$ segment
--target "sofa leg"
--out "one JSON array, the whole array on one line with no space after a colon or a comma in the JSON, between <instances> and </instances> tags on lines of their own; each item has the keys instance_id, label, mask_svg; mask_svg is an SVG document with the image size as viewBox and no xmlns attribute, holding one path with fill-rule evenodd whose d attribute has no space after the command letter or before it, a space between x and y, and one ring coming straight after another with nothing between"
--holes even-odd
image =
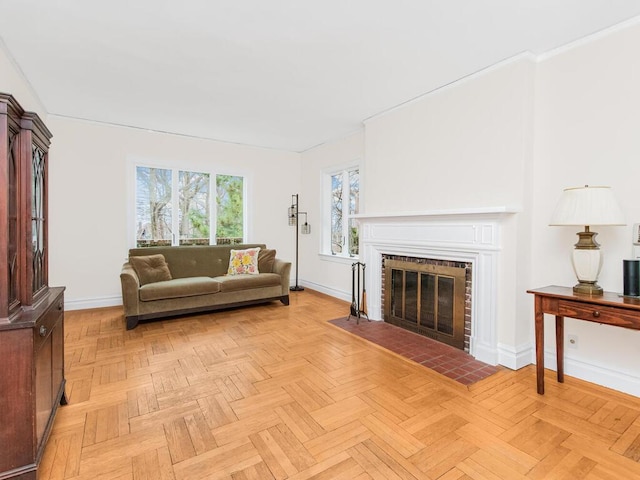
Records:
<instances>
[{"instance_id":1,"label":"sofa leg","mask_svg":"<svg viewBox=\"0 0 640 480\"><path fill-rule=\"evenodd\" d=\"M286 306L288 306L290 302L289 301L289 295L285 295L285 296L280 297L280 301Z\"/></svg>"},{"instance_id":2,"label":"sofa leg","mask_svg":"<svg viewBox=\"0 0 640 480\"><path fill-rule=\"evenodd\" d=\"M126 329L129 330L133 329L137 326L139 321L137 316L128 316L130 317L126 317Z\"/></svg>"}]
</instances>

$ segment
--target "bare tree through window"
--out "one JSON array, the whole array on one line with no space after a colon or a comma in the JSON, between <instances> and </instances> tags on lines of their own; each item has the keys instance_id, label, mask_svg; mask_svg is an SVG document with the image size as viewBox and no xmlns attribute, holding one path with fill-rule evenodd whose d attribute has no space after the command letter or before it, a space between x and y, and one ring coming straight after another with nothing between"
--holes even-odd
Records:
<instances>
[{"instance_id":1,"label":"bare tree through window","mask_svg":"<svg viewBox=\"0 0 640 480\"><path fill-rule=\"evenodd\" d=\"M137 225L137 246L162 245L170 245L172 238L172 206L171 202L172 182L172 170L144 167L137 167L136 171L137 175L136 182L137 191L136 198Z\"/></svg>"},{"instance_id":2,"label":"bare tree through window","mask_svg":"<svg viewBox=\"0 0 640 480\"><path fill-rule=\"evenodd\" d=\"M136 246L141 247L163 245L191 245L212 243L211 225L215 225L215 243L238 244L244 240L244 180L242 176L215 175L208 173L138 166L136 170ZM216 204L213 208L211 195L212 189L215 193ZM217 182L212 186L212 177Z\"/></svg>"},{"instance_id":3,"label":"bare tree through window","mask_svg":"<svg viewBox=\"0 0 640 480\"><path fill-rule=\"evenodd\" d=\"M331 253L335 255L358 256L359 240L358 227L356 222L351 216L359 212L359 169L350 169L331 175L331 230L330 234L331 238Z\"/></svg>"}]
</instances>

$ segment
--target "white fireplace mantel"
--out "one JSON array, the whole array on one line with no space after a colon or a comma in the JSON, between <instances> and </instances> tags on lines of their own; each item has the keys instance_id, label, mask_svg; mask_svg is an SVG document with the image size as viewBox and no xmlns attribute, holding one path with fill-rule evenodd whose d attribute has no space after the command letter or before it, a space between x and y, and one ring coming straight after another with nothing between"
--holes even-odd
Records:
<instances>
[{"instance_id":1,"label":"white fireplace mantel","mask_svg":"<svg viewBox=\"0 0 640 480\"><path fill-rule=\"evenodd\" d=\"M507 207L480 208L376 215L362 214L354 216L360 225L360 257L366 265L366 283L368 287L368 309L371 319L382 320L382 254L388 254L472 263L472 277L470 354L479 360L494 365L498 364L497 303L498 279L501 263L501 224L508 215L520 210Z\"/></svg>"},{"instance_id":2,"label":"white fireplace mantel","mask_svg":"<svg viewBox=\"0 0 640 480\"><path fill-rule=\"evenodd\" d=\"M488 207L479 207L448 209L439 209L419 211L411 211L396 213L361 213L350 216L359 221L368 221L376 219L387 219L400 221L403 219L438 218L451 217L464 217L493 216L505 214L513 214L521 211L519 207L503 206L492 206Z\"/></svg>"}]
</instances>

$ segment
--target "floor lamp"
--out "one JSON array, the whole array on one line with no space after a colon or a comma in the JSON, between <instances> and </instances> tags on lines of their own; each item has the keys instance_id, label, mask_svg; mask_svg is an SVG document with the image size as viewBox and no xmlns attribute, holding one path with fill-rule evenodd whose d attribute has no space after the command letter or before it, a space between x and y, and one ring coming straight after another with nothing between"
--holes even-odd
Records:
<instances>
[{"instance_id":1,"label":"floor lamp","mask_svg":"<svg viewBox=\"0 0 640 480\"><path fill-rule=\"evenodd\" d=\"M307 220L307 212L302 212L298 210L299 200L299 195L295 193L292 197L292 203L288 210L288 221L290 226L295 226L296 233L295 236L296 240L295 263L295 285L290 287L290 291L303 291L304 287L300 286L298 282L299 235L300 233L305 234L310 234L310 226ZM304 223L299 227L299 216L304 214Z\"/></svg>"}]
</instances>

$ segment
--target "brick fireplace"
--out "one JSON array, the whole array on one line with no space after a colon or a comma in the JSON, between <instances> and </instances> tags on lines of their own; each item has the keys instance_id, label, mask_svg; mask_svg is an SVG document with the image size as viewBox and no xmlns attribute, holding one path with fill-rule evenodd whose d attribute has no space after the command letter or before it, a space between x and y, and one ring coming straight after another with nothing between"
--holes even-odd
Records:
<instances>
[{"instance_id":1,"label":"brick fireplace","mask_svg":"<svg viewBox=\"0 0 640 480\"><path fill-rule=\"evenodd\" d=\"M356 217L360 226L361 261L366 262L366 280L368 295L368 312L372 320L382 320L384 315L383 308L383 258L393 256L461 263L470 269L473 280L469 286L467 345L465 349L478 360L494 365L499 364L497 303L498 275L501 267L501 225L505 214L512 213L503 207L478 210L467 210L399 215L371 215L361 214Z\"/></svg>"}]
</instances>

